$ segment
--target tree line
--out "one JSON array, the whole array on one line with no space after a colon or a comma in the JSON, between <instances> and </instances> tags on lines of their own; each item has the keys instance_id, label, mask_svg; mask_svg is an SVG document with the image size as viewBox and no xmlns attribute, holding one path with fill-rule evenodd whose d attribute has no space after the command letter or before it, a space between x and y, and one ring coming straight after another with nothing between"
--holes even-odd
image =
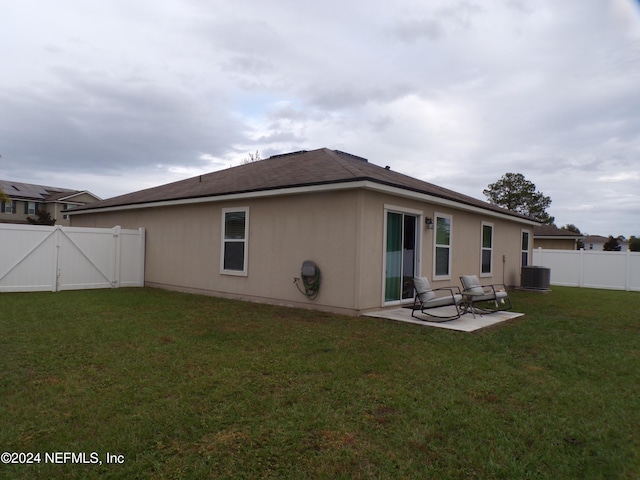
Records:
<instances>
[{"instance_id":1,"label":"tree line","mask_svg":"<svg viewBox=\"0 0 640 480\"><path fill-rule=\"evenodd\" d=\"M528 180L521 173L506 173L497 181L488 185L487 189L482 190L490 203L529 217L544 224L555 226L555 218L548 214L547 210L551 204L551 198L536 190L535 184ZM626 240L623 236L616 236L610 235L603 247L603 251L621 251L621 246L619 242ZM640 239L632 235L629 239L629 251L640 252ZM569 224L562 228L578 234L582 234L577 226ZM584 244L578 247L583 248Z\"/></svg>"}]
</instances>

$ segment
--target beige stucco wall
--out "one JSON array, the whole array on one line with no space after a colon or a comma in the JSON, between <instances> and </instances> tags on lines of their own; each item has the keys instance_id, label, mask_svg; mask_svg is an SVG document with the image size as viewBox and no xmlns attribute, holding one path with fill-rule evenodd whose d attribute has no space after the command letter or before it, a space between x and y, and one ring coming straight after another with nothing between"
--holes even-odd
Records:
<instances>
[{"instance_id":1,"label":"beige stucco wall","mask_svg":"<svg viewBox=\"0 0 640 480\"><path fill-rule=\"evenodd\" d=\"M146 227L146 259L145 280L148 285L291 305L311 304L320 308L353 314L355 291L354 283L356 254L356 190L338 192L209 203L72 216L72 226L112 227L118 225L127 228ZM249 208L248 276L220 274L222 208ZM299 277L303 260L314 260L321 270L322 282L319 296L313 302L300 293L293 282L294 277Z\"/></svg>"},{"instance_id":2,"label":"beige stucco wall","mask_svg":"<svg viewBox=\"0 0 640 480\"><path fill-rule=\"evenodd\" d=\"M384 227L385 207L393 211L403 211L420 215L419 235L420 249L419 276L427 277L435 288L446 286L460 286L459 276L470 274L478 275L483 284L501 283L511 287L520 285L522 230L529 231L529 239L533 238L532 227L524 224L494 218L488 215L484 215L377 192L361 192L363 211L362 221L363 227L362 238L371 240L361 243L361 249L365 254L366 261L361 261L359 271L359 310L377 309L384 304L382 271L385 244ZM452 215L451 273L448 279L434 280L434 243L435 229L428 229L423 219L430 217L435 220L436 214ZM492 275L481 276L481 238L483 221L493 224L494 232ZM531 256L531 240L529 250L529 259Z\"/></svg>"},{"instance_id":3,"label":"beige stucco wall","mask_svg":"<svg viewBox=\"0 0 640 480\"><path fill-rule=\"evenodd\" d=\"M12 203L14 204L17 212L9 213L4 213L0 212L0 223L27 223L26 217L29 215L24 214L24 202L20 201L16 201Z\"/></svg>"},{"instance_id":4,"label":"beige stucco wall","mask_svg":"<svg viewBox=\"0 0 640 480\"><path fill-rule=\"evenodd\" d=\"M64 201L70 203L75 203L84 204L93 203L97 201L96 197L88 193L85 192L70 196Z\"/></svg>"},{"instance_id":5,"label":"beige stucco wall","mask_svg":"<svg viewBox=\"0 0 640 480\"><path fill-rule=\"evenodd\" d=\"M40 208L43 208L51 214L51 218L55 220L56 225L70 226L70 217L65 218L65 216L61 211L66 208L67 205L53 202L46 204L41 204Z\"/></svg>"},{"instance_id":6,"label":"beige stucco wall","mask_svg":"<svg viewBox=\"0 0 640 480\"><path fill-rule=\"evenodd\" d=\"M15 212L10 214L6 213L0 213L0 222L6 223L27 224L29 223L27 217L37 218L36 214L31 214L25 213L25 207L29 207L28 206L29 201L17 200L13 200L13 204L15 207ZM44 203L40 203L34 202L37 203L37 208L40 209L48 210L48 205ZM53 214L54 210L50 210L50 213L52 213L52 218L56 218Z\"/></svg>"},{"instance_id":7,"label":"beige stucco wall","mask_svg":"<svg viewBox=\"0 0 640 480\"><path fill-rule=\"evenodd\" d=\"M434 286L459 285L459 275L480 273L480 258L481 220L487 220L494 224L493 276L482 278L483 283L519 284L521 234L523 225L370 190L354 189L231 201L226 201L113 212L72 215L72 226L146 228L146 257L145 280L147 285L265 302L309 307L352 314L383 307L385 236L384 228L385 206L420 214L420 274L433 280L433 230L425 229L424 216L435 218L434 212L452 214L452 270L450 279L434 282ZM222 208L249 208L248 276L220 274ZM311 301L300 293L293 282L294 277L299 277L302 262L307 259L315 261L321 270L322 280L319 296Z\"/></svg>"}]
</instances>

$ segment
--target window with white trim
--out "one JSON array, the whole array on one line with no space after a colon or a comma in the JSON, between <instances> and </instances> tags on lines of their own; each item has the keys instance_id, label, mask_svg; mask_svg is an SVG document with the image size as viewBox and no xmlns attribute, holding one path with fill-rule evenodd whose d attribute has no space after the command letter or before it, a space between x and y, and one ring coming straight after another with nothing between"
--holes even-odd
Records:
<instances>
[{"instance_id":1,"label":"window with white trim","mask_svg":"<svg viewBox=\"0 0 640 480\"><path fill-rule=\"evenodd\" d=\"M523 266L527 266L528 264L529 252L529 231L522 230L522 236L521 259L521 265Z\"/></svg>"},{"instance_id":2,"label":"window with white trim","mask_svg":"<svg viewBox=\"0 0 640 480\"><path fill-rule=\"evenodd\" d=\"M494 226L490 223L482 222L482 233L481 256L481 276L490 276L492 272L493 244L493 234Z\"/></svg>"},{"instance_id":3,"label":"window with white trim","mask_svg":"<svg viewBox=\"0 0 640 480\"><path fill-rule=\"evenodd\" d=\"M444 214L435 213L435 230L434 253L434 279L449 279L451 274L451 238L452 216Z\"/></svg>"},{"instance_id":4,"label":"window with white trim","mask_svg":"<svg viewBox=\"0 0 640 480\"><path fill-rule=\"evenodd\" d=\"M249 208L222 209L222 226L221 273L235 275L247 275L248 232L249 218Z\"/></svg>"}]
</instances>

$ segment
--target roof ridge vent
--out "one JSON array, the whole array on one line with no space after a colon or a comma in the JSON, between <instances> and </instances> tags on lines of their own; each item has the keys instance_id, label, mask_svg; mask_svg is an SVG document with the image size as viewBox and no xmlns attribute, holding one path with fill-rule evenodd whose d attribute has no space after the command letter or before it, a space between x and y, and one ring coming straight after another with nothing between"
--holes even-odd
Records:
<instances>
[{"instance_id":1,"label":"roof ridge vent","mask_svg":"<svg viewBox=\"0 0 640 480\"><path fill-rule=\"evenodd\" d=\"M272 155L269 157L270 159L282 157L286 156L295 155L306 153L307 153L307 150L299 150L299 151L284 153L280 154Z\"/></svg>"},{"instance_id":2,"label":"roof ridge vent","mask_svg":"<svg viewBox=\"0 0 640 480\"><path fill-rule=\"evenodd\" d=\"M346 152L338 150L334 150L334 152L341 155L345 155L364 162L368 163L368 159Z\"/></svg>"}]
</instances>

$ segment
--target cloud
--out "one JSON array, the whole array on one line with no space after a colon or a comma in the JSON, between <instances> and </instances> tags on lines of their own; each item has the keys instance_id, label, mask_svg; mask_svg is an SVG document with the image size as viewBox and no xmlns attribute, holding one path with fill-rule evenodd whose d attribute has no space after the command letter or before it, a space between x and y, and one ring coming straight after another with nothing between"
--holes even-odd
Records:
<instances>
[{"instance_id":1,"label":"cloud","mask_svg":"<svg viewBox=\"0 0 640 480\"><path fill-rule=\"evenodd\" d=\"M7 140L3 146L8 160L17 157L16 152L35 167L46 168L52 157L63 160L65 169L94 169L100 171L120 170L132 165L149 165L182 161L190 162L197 159L196 152L203 151L212 154L219 154L242 137L238 132L242 126L224 107L224 98L195 98L174 89L167 89L146 81L119 81L85 75L76 76L73 71L59 72L60 85L37 91L10 92L4 100L0 124L0 134ZM34 130L38 136L37 141L32 140Z\"/></svg>"},{"instance_id":2,"label":"cloud","mask_svg":"<svg viewBox=\"0 0 640 480\"><path fill-rule=\"evenodd\" d=\"M431 12L426 16L419 14L410 18L403 18L396 20L391 30L394 36L404 42L413 43L423 39L433 42L443 39L449 32L453 31L457 28L467 29L471 27L474 17L483 12L483 8L474 3L464 1L452 4L451 3L444 7L440 7Z\"/></svg>"},{"instance_id":3,"label":"cloud","mask_svg":"<svg viewBox=\"0 0 640 480\"><path fill-rule=\"evenodd\" d=\"M442 38L444 35L444 28L440 22L431 18L422 18L424 19L410 20L405 20L398 23L394 28L395 35L400 39L407 42L413 42L423 38L433 41Z\"/></svg>"},{"instance_id":4,"label":"cloud","mask_svg":"<svg viewBox=\"0 0 640 480\"><path fill-rule=\"evenodd\" d=\"M598 177L598 181L602 182L613 183L618 183L632 181L640 181L640 173L636 172L622 172L612 175L607 175Z\"/></svg>"},{"instance_id":5,"label":"cloud","mask_svg":"<svg viewBox=\"0 0 640 480\"><path fill-rule=\"evenodd\" d=\"M40 177L74 189L78 181L105 197L233 165L258 149L263 158L275 153L326 146L348 151L400 171L482 199L482 190L508 171L521 172L552 200L551 214L559 221L601 234L637 234L637 161L640 155L640 97L636 94L640 73L640 9L635 1L617 0L606 2L444 1L397 0L392 7L378 0L308 2L240 0L232 3L215 0L154 0L95 2L60 0L54 4L24 0L8 5L0 19L0 72L4 87L0 94L0 151L4 177L28 182Z\"/></svg>"}]
</instances>

